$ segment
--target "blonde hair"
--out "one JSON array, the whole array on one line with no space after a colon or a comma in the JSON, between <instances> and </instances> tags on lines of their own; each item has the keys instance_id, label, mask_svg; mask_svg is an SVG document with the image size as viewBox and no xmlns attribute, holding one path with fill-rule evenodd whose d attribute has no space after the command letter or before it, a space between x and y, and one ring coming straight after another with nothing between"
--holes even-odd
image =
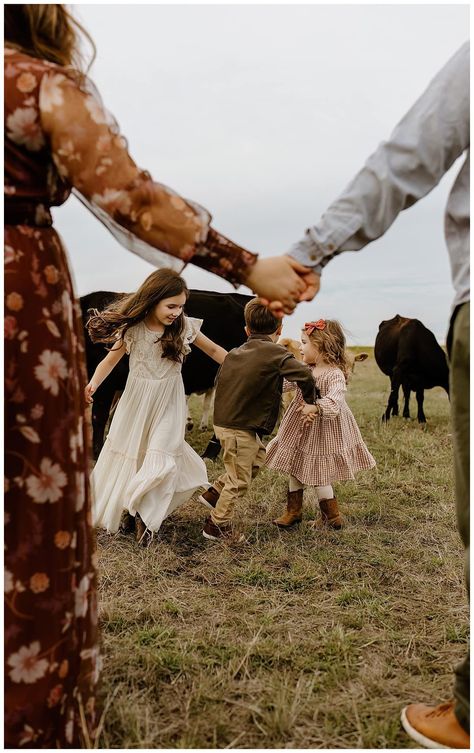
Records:
<instances>
[{"instance_id":1,"label":"blonde hair","mask_svg":"<svg viewBox=\"0 0 474 753\"><path fill-rule=\"evenodd\" d=\"M325 324L323 329L316 328L309 334L303 329L310 342L316 346L321 354L324 361L329 365L338 367L343 372L346 382L348 381L351 369L346 350L346 338L341 324L336 320L324 320Z\"/></svg>"},{"instance_id":2,"label":"blonde hair","mask_svg":"<svg viewBox=\"0 0 474 753\"><path fill-rule=\"evenodd\" d=\"M62 4L4 4L4 33L5 43L33 57L50 61L61 66L72 66L80 72L84 72L89 69L96 55L96 49L92 38L82 26ZM86 39L92 51L90 60L87 66L79 45L81 36Z\"/></svg>"}]
</instances>

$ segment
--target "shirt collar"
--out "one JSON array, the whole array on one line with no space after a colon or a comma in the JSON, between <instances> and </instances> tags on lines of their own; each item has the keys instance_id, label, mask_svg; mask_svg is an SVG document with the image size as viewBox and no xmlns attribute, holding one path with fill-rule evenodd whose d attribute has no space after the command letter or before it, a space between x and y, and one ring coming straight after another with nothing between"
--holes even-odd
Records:
<instances>
[{"instance_id":1,"label":"shirt collar","mask_svg":"<svg viewBox=\"0 0 474 753\"><path fill-rule=\"evenodd\" d=\"M270 335L262 334L252 334L248 336L248 341L253 340L261 340L273 342L271 339Z\"/></svg>"}]
</instances>

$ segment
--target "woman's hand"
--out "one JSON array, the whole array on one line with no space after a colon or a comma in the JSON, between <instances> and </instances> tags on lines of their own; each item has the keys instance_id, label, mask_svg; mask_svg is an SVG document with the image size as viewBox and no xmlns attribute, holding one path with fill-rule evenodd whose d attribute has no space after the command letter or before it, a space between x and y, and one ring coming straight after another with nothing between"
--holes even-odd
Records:
<instances>
[{"instance_id":1,"label":"woman's hand","mask_svg":"<svg viewBox=\"0 0 474 753\"><path fill-rule=\"evenodd\" d=\"M308 293L314 295L316 291L314 279L314 272L308 268L303 266L291 257L284 255L265 259L258 258L254 265L250 267L244 283L253 290L256 294L269 302L269 307L275 315L282 316L293 312L298 302L302 300L307 300Z\"/></svg>"},{"instance_id":2,"label":"woman's hand","mask_svg":"<svg viewBox=\"0 0 474 753\"><path fill-rule=\"evenodd\" d=\"M92 396L95 392L97 388L93 381L91 380L87 386L85 388L84 395L85 393L85 398L86 402L90 404L94 402Z\"/></svg>"}]
</instances>

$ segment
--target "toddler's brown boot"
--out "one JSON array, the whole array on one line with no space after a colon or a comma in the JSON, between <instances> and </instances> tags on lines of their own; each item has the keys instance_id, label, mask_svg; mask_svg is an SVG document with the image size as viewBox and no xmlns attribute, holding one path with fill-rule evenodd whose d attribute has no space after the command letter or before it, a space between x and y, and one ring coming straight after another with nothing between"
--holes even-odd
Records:
<instances>
[{"instance_id":1,"label":"toddler's brown boot","mask_svg":"<svg viewBox=\"0 0 474 753\"><path fill-rule=\"evenodd\" d=\"M272 521L274 524L281 528L287 528L297 523L301 522L302 518L303 494L303 488L292 492L288 491L287 500L287 508L284 514L280 517Z\"/></svg>"},{"instance_id":2,"label":"toddler's brown boot","mask_svg":"<svg viewBox=\"0 0 474 753\"><path fill-rule=\"evenodd\" d=\"M339 510L337 500L336 498L325 500L320 500L319 503L321 514L321 519L314 522L313 527L318 527L327 526L339 531L343 526L343 520Z\"/></svg>"}]
</instances>

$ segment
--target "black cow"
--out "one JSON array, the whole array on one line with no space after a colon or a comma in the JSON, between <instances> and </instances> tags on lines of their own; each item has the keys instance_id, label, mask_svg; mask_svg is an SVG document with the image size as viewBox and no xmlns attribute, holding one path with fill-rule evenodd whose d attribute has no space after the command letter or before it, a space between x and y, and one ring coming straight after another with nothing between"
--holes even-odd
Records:
<instances>
[{"instance_id":1,"label":"black cow","mask_svg":"<svg viewBox=\"0 0 474 753\"><path fill-rule=\"evenodd\" d=\"M375 359L382 372L391 378L391 390L386 410L381 420L388 421L391 415L398 415L398 398L400 385L405 397L403 417L409 418L409 400L411 391L415 392L418 406L418 422L425 423L426 419L423 410L424 390L439 386L445 389L449 397L449 373L446 355L436 340L434 334L418 320L404 317L397 314L392 320L381 321L375 343L374 352Z\"/></svg>"},{"instance_id":2,"label":"black cow","mask_svg":"<svg viewBox=\"0 0 474 753\"><path fill-rule=\"evenodd\" d=\"M202 333L227 350L240 346L246 339L244 328L244 307L252 297L235 293L226 294L206 291L192 290L184 310L188 316L203 319ZM94 396L92 411L93 437L93 448L94 458L98 457L104 441L104 432L115 393L124 389L129 370L128 357L125 355L97 390ZM206 391L213 386L219 365L197 348L192 347L191 352L184 361L182 373L186 395ZM84 325L89 318L88 309L95 308L101 310L124 294L99 291L83 296L80 301ZM91 378L98 364L105 356L107 352L102 343L93 343L84 326L88 378ZM212 440L203 456L214 457L219 453L220 445Z\"/></svg>"}]
</instances>

